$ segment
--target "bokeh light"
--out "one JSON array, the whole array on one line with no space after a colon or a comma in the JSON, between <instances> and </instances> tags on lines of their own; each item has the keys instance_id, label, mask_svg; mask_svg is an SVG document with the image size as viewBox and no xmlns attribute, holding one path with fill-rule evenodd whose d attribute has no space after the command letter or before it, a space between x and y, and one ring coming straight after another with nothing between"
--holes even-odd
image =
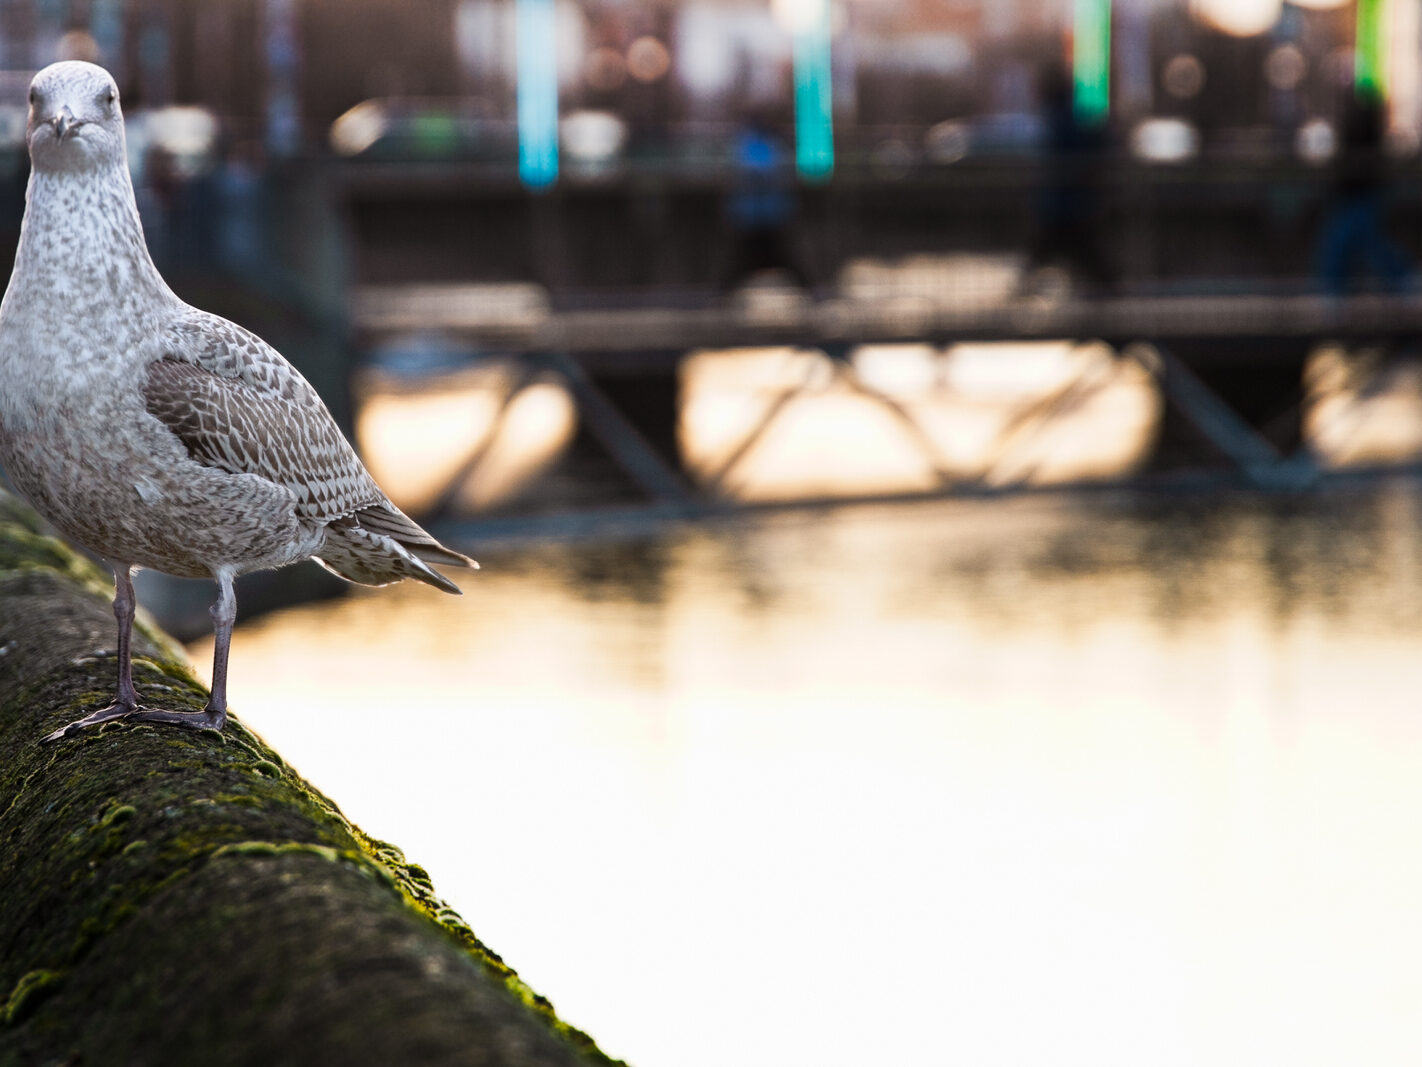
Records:
<instances>
[{"instance_id":1,"label":"bokeh light","mask_svg":"<svg viewBox=\"0 0 1422 1067\"><path fill-rule=\"evenodd\" d=\"M665 45L654 37L644 36L633 41L628 50L626 67L629 74L639 82L650 83L662 79L669 71L671 63L670 53Z\"/></svg>"},{"instance_id":2,"label":"bokeh light","mask_svg":"<svg viewBox=\"0 0 1422 1067\"><path fill-rule=\"evenodd\" d=\"M1264 33L1275 25L1282 11L1282 0L1191 0L1191 10L1204 22L1216 29L1235 36L1253 36Z\"/></svg>"},{"instance_id":3,"label":"bokeh light","mask_svg":"<svg viewBox=\"0 0 1422 1067\"><path fill-rule=\"evenodd\" d=\"M1291 91L1299 87L1308 72L1307 59L1295 44L1285 43L1271 50L1266 58L1265 69L1266 78L1271 87L1280 91Z\"/></svg>"},{"instance_id":4,"label":"bokeh light","mask_svg":"<svg viewBox=\"0 0 1422 1067\"><path fill-rule=\"evenodd\" d=\"M1205 84L1206 74L1205 67L1198 57L1188 53L1173 56L1166 62L1161 77L1162 83L1167 93L1176 98L1184 100L1189 99L1199 94Z\"/></svg>"}]
</instances>

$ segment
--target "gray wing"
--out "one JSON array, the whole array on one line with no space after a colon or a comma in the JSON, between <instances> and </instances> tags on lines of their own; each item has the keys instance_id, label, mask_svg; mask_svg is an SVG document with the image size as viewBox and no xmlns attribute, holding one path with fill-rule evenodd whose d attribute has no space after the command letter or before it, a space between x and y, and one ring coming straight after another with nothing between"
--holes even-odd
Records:
<instances>
[{"instance_id":1,"label":"gray wing","mask_svg":"<svg viewBox=\"0 0 1422 1067\"><path fill-rule=\"evenodd\" d=\"M143 390L148 411L177 435L195 461L234 473L251 473L289 489L296 499L298 514L317 521L329 521L384 502L384 498L318 398L314 405L268 392L238 379L224 377L167 355L150 365Z\"/></svg>"},{"instance_id":2,"label":"gray wing","mask_svg":"<svg viewBox=\"0 0 1422 1067\"><path fill-rule=\"evenodd\" d=\"M359 538L373 550L387 538L423 561L469 567L474 561L445 547L391 504L364 467L312 386L282 356L255 335L219 317L196 311L175 323L164 336L163 356L149 365L143 389L147 410L177 436L195 461L230 472L255 474L292 491L299 516L326 525L332 537ZM422 573L406 575L427 580L440 577L420 567Z\"/></svg>"}]
</instances>

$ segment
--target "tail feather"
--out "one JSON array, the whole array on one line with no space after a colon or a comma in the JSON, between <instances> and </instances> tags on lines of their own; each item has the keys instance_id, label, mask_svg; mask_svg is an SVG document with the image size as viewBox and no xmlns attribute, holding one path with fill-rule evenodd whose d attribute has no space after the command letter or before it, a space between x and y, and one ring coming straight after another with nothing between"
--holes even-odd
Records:
<instances>
[{"instance_id":1,"label":"tail feather","mask_svg":"<svg viewBox=\"0 0 1422 1067\"><path fill-rule=\"evenodd\" d=\"M392 504L387 503L362 509L351 516L359 527L372 533L389 537L426 562L442 565L478 568L477 562L441 544L431 535Z\"/></svg>"},{"instance_id":2,"label":"tail feather","mask_svg":"<svg viewBox=\"0 0 1422 1067\"><path fill-rule=\"evenodd\" d=\"M345 580L375 586L384 585L408 578L421 581L451 594L460 594L459 587L427 564L413 547L409 547L387 534L372 532L350 519L328 525L325 543L315 555L318 563ZM457 558L466 566L477 566L473 561L447 550L442 551Z\"/></svg>"}]
</instances>

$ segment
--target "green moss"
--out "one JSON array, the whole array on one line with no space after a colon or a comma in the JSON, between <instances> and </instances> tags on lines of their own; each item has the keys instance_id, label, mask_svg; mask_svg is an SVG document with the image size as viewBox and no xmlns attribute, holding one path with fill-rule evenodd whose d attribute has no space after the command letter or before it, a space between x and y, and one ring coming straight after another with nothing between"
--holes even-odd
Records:
<instances>
[{"instance_id":1,"label":"green moss","mask_svg":"<svg viewBox=\"0 0 1422 1067\"><path fill-rule=\"evenodd\" d=\"M298 853L313 855L331 862L337 862L348 858L354 861L357 854L344 852L328 846L296 842L288 842L278 843L269 841L254 840L233 843L221 846L211 853L212 857L231 855L258 856L277 856Z\"/></svg>"},{"instance_id":2,"label":"green moss","mask_svg":"<svg viewBox=\"0 0 1422 1067\"><path fill-rule=\"evenodd\" d=\"M13 523L0 523L0 570L47 568L57 570L63 573L75 573L81 570L76 556L59 541ZM87 574L97 577L97 569L90 567Z\"/></svg>"},{"instance_id":3,"label":"green moss","mask_svg":"<svg viewBox=\"0 0 1422 1067\"><path fill-rule=\"evenodd\" d=\"M38 527L13 521L8 514L0 515L0 571L18 571L49 570L59 572L92 592L102 595L112 596L112 579L96 565L60 541L41 532Z\"/></svg>"},{"instance_id":4,"label":"green moss","mask_svg":"<svg viewBox=\"0 0 1422 1067\"><path fill-rule=\"evenodd\" d=\"M34 514L7 494L0 492L0 572L48 572L61 574L89 592L110 602L113 594L113 578L109 572L56 538L47 534L43 525ZM178 679L196 685L195 679L185 662L182 647L140 612L134 629L164 654L166 668L175 671Z\"/></svg>"},{"instance_id":5,"label":"green moss","mask_svg":"<svg viewBox=\"0 0 1422 1067\"><path fill-rule=\"evenodd\" d=\"M46 996L55 991L64 980L65 972L57 970L36 969L22 975L0 1007L0 1019L9 1027L22 1021Z\"/></svg>"},{"instance_id":6,"label":"green moss","mask_svg":"<svg viewBox=\"0 0 1422 1067\"><path fill-rule=\"evenodd\" d=\"M34 511L9 493L0 494L0 524L17 526L23 529L38 533L42 531L42 522Z\"/></svg>"},{"instance_id":7,"label":"green moss","mask_svg":"<svg viewBox=\"0 0 1422 1067\"><path fill-rule=\"evenodd\" d=\"M101 827L109 827L123 824L130 820L137 812L136 808L131 805L118 804L117 802L111 802L97 824Z\"/></svg>"}]
</instances>

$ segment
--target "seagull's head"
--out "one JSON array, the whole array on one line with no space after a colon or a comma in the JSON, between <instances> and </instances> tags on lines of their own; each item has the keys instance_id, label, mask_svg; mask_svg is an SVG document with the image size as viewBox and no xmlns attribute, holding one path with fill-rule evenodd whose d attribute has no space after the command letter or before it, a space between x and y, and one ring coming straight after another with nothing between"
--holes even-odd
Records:
<instances>
[{"instance_id":1,"label":"seagull's head","mask_svg":"<svg viewBox=\"0 0 1422 1067\"><path fill-rule=\"evenodd\" d=\"M111 75L100 66L81 61L64 61L47 66L35 75L30 85L27 142L34 169L46 171L81 171L125 161L123 122L117 87Z\"/></svg>"}]
</instances>

